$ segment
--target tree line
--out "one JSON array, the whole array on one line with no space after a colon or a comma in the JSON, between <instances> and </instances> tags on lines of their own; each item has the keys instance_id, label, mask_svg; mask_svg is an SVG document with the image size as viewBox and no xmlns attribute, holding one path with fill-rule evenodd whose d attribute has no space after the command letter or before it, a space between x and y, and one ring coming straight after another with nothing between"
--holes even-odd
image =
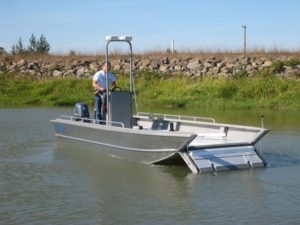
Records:
<instances>
[{"instance_id":1,"label":"tree line","mask_svg":"<svg viewBox=\"0 0 300 225\"><path fill-rule=\"evenodd\" d=\"M50 45L47 40L45 36L43 34L38 38L33 34L32 34L29 40L29 43L26 48L23 43L22 38L20 37L17 43L13 45L10 53L13 55L35 54L48 54L50 50ZM3 47L0 47L0 55L7 53Z\"/></svg>"}]
</instances>

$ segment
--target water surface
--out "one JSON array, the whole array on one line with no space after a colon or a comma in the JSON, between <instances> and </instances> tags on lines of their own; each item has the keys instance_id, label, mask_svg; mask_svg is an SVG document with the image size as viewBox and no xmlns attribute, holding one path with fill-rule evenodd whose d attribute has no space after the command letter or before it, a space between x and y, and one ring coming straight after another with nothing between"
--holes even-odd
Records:
<instances>
[{"instance_id":1,"label":"water surface","mask_svg":"<svg viewBox=\"0 0 300 225\"><path fill-rule=\"evenodd\" d=\"M300 135L299 112L215 111L205 111L197 109L183 112L179 110L162 110L166 113L182 114L214 117L220 122L239 123L258 126L261 124L260 115L264 114L264 125L272 130L261 143L263 155L269 164L268 168L193 175L186 167L168 166L155 166L129 162L115 158L106 157L90 149L84 149L80 146L67 147L57 142L49 120L61 114L72 114L72 108L32 108L30 109L0 109L0 224L109 224L296 224L300 224L299 204L300 200L300 178L299 174L300 160Z\"/></svg>"}]
</instances>

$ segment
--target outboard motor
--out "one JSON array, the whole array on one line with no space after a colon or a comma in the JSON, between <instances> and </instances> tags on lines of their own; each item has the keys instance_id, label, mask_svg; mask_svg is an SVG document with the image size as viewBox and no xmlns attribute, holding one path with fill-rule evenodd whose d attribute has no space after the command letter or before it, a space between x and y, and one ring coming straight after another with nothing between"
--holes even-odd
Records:
<instances>
[{"instance_id":1,"label":"outboard motor","mask_svg":"<svg viewBox=\"0 0 300 225\"><path fill-rule=\"evenodd\" d=\"M79 118L81 119L85 118L89 118L89 112L88 105L84 103L79 103L81 102L75 104L74 112L74 116ZM83 121L86 122L88 121Z\"/></svg>"}]
</instances>

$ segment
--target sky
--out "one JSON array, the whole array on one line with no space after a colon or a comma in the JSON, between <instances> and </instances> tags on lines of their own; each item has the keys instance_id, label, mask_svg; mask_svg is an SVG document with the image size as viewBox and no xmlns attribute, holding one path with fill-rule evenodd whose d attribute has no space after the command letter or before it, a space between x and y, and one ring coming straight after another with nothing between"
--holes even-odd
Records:
<instances>
[{"instance_id":1,"label":"sky","mask_svg":"<svg viewBox=\"0 0 300 225\"><path fill-rule=\"evenodd\" d=\"M59 54L66 54L72 51L89 54L102 54L105 50L105 35L129 35L133 37L132 43L134 52L163 51L170 48L173 39L175 50L181 51L238 51L243 49L243 25L247 25L247 49L255 49L300 51L300 0L294 0L177 0L61 0L0 0L0 47L4 47L6 51L10 51L13 44L16 44L21 36L24 46L28 45L31 34L40 37L43 33L51 47L50 53ZM124 46L113 46L114 51Z\"/></svg>"}]
</instances>

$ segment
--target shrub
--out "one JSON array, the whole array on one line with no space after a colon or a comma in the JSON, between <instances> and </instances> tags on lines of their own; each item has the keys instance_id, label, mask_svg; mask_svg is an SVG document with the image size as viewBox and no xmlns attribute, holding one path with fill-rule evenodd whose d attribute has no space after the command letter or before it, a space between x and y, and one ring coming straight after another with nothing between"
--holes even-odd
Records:
<instances>
[{"instance_id":1,"label":"shrub","mask_svg":"<svg viewBox=\"0 0 300 225\"><path fill-rule=\"evenodd\" d=\"M7 54L6 53L5 49L2 47L0 47L0 56L3 55Z\"/></svg>"},{"instance_id":2,"label":"shrub","mask_svg":"<svg viewBox=\"0 0 300 225\"><path fill-rule=\"evenodd\" d=\"M294 67L298 65L300 65L300 60L296 59L290 59L286 61L284 61L284 65L287 66Z\"/></svg>"},{"instance_id":3,"label":"shrub","mask_svg":"<svg viewBox=\"0 0 300 225\"><path fill-rule=\"evenodd\" d=\"M285 63L282 61L274 61L271 66L270 69L271 72L274 73L280 73L284 72L285 68L284 69Z\"/></svg>"},{"instance_id":4,"label":"shrub","mask_svg":"<svg viewBox=\"0 0 300 225\"><path fill-rule=\"evenodd\" d=\"M21 37L19 38L18 43L12 46L12 50L11 51L12 55L16 55L29 54L27 53L34 54L48 54L50 50L50 45L47 41L45 36L42 34L39 39L38 41L33 33L30 38L28 48L26 49L23 44Z\"/></svg>"},{"instance_id":5,"label":"shrub","mask_svg":"<svg viewBox=\"0 0 300 225\"><path fill-rule=\"evenodd\" d=\"M17 44L16 44L12 46L12 50L11 51L12 55L20 55L26 53L26 49L24 48L23 43L21 37L20 37Z\"/></svg>"}]
</instances>

